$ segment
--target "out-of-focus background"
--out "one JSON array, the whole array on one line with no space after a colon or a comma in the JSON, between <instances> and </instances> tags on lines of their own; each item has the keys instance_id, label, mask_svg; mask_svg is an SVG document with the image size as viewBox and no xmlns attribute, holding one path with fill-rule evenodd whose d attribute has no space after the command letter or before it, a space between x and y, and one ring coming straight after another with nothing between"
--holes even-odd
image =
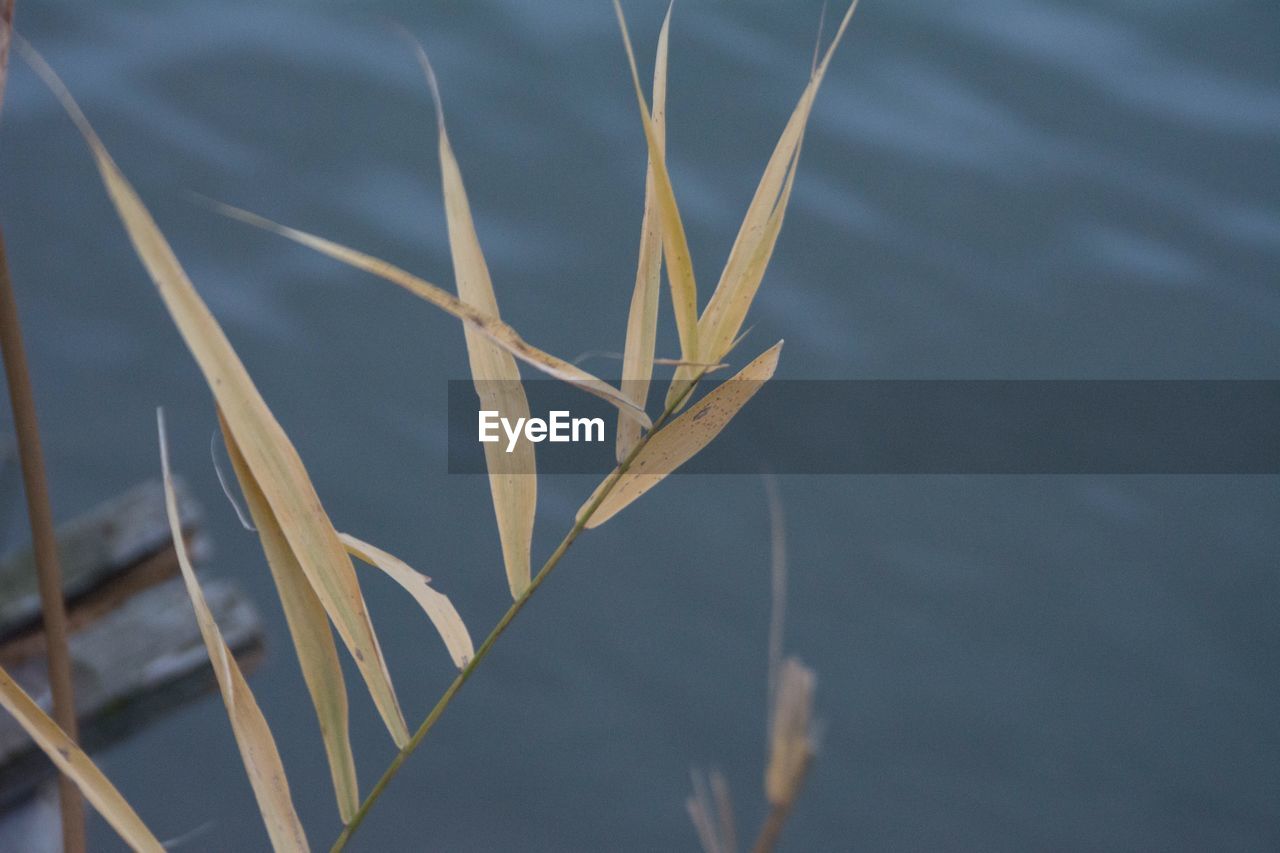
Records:
<instances>
[{"instance_id":1,"label":"out-of-focus background","mask_svg":"<svg viewBox=\"0 0 1280 853\"><path fill-rule=\"evenodd\" d=\"M508 600L484 479L445 475L445 380L468 375L459 324L406 293L210 213L189 198L194 190L349 243L451 286L430 100L411 52L386 24L399 21L429 48L503 313L529 340L565 356L621 348L641 218L644 146L613 13L605 2L19 2L17 25L59 71L149 205L301 453L337 526L390 549L433 577L481 637ZM793 378L1277 378L1280 328L1280 8L1264 2L863 2L816 105L789 217L740 357L787 338L780 375ZM792 569L788 646L818 670L823 749L783 843L791 850L1264 850L1280 846L1279 491L1275 477L840 477L782 478ZM763 489L755 477L677 477L579 544L409 764L358 835L358 850L678 850L696 845L683 808L691 764L723 769L746 831L761 818L769 534ZM221 497L208 452L215 415L199 375L126 241L81 142L55 101L15 59L0 134L4 228L30 349L57 513L66 518L158 471L153 408L167 407L176 465L208 508L217 571L246 587L268 620L268 658L251 682L280 743L300 813L318 845L339 829L316 727L259 547ZM705 295L712 287L764 162L807 77L821 2L679 3L672 23L670 162ZM95 758L162 838L194 833L182 849L258 849L266 843L220 701L213 695ZM408 716L419 720L452 675L442 647L408 596L371 572L364 586ZM549 551L592 483L565 476L543 482L535 558ZM366 788L393 750L358 682L352 678L353 734ZM626 5L646 70L665 4L637 1ZM17 482L6 483L4 545L25 538ZM94 850L119 845L100 819L91 828ZM660 350L675 355L668 312ZM614 376L616 361L585 365Z\"/></svg>"}]
</instances>

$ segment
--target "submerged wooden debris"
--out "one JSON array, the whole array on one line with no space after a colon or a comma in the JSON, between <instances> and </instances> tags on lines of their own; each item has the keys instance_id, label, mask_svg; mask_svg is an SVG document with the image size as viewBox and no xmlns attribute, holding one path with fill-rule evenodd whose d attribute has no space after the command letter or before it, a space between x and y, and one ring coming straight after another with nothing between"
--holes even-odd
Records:
<instances>
[{"instance_id":1,"label":"submerged wooden debris","mask_svg":"<svg viewBox=\"0 0 1280 853\"><path fill-rule=\"evenodd\" d=\"M59 528L58 534L72 634L69 640L82 742L91 750L120 740L176 706L210 690L215 684L205 648L181 579L165 513L163 487L158 480L141 485ZM49 695L32 556L26 551L0 561L0 662L34 699L47 706ZM14 720L0 714L0 810L38 808L34 793L55 771ZM231 582L205 579L201 585L227 643L245 667L251 667L261 646L262 624L247 598ZM198 559L207 552L199 530L201 515L198 505L179 487L179 509L189 550ZM6 827L27 826L33 822L16 814L0 819L0 847L5 845Z\"/></svg>"}]
</instances>

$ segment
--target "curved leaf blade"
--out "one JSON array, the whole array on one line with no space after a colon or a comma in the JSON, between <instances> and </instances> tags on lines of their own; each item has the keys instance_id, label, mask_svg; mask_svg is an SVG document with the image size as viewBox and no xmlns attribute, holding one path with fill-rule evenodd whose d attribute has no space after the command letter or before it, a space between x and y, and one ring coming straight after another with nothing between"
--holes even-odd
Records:
<instances>
[{"instance_id":1,"label":"curved leaf blade","mask_svg":"<svg viewBox=\"0 0 1280 853\"><path fill-rule=\"evenodd\" d=\"M414 294L479 331L518 359L556 379L566 382L603 399L618 408L626 416L634 418L647 430L653 425L646 413L619 391L586 371L558 357L545 352L524 341L513 328L500 319L467 304L441 288L390 263L322 237L277 223L251 212L214 201L215 208L230 217L277 234L336 260L397 285Z\"/></svg>"},{"instance_id":2,"label":"curved leaf blade","mask_svg":"<svg viewBox=\"0 0 1280 853\"><path fill-rule=\"evenodd\" d=\"M207 650L241 756L274 851L309 851L309 845L293 805L288 782L275 742L268 725L233 655L224 640L203 595L187 553L171 472L163 412L158 409L157 416L166 510L180 570L195 612L199 629Z\"/></svg>"},{"instance_id":3,"label":"curved leaf blade","mask_svg":"<svg viewBox=\"0 0 1280 853\"><path fill-rule=\"evenodd\" d=\"M626 471L617 480L586 521L586 528L594 528L604 523L649 490L707 446L728 424L766 381L774 375L783 343L779 342L746 365L733 377L718 386L668 425L652 435ZM596 502L607 483L606 478L579 511L579 519Z\"/></svg>"},{"instance_id":4,"label":"curved leaf blade","mask_svg":"<svg viewBox=\"0 0 1280 853\"><path fill-rule=\"evenodd\" d=\"M389 732L399 747L408 742L408 732L350 560L340 542L293 445L265 403L215 318L198 294L152 217L56 74L29 46L27 57L76 124L91 151L102 180L135 249L202 373L242 452L248 466L263 491L290 546L339 633L352 654Z\"/></svg>"},{"instance_id":5,"label":"curved leaf blade","mask_svg":"<svg viewBox=\"0 0 1280 853\"><path fill-rule=\"evenodd\" d=\"M346 533L339 533L340 538L349 552L360 560L383 571L412 595L425 612L444 642L454 663L461 671L474 656L474 646L468 630L448 597L430 587L430 578L416 571L401 560L385 551Z\"/></svg>"},{"instance_id":6,"label":"curved leaf blade","mask_svg":"<svg viewBox=\"0 0 1280 853\"><path fill-rule=\"evenodd\" d=\"M116 789L91 760L8 674L0 667L0 703L16 720L59 770L76 784L86 798L130 847L143 853L165 853L163 847Z\"/></svg>"},{"instance_id":7,"label":"curved leaf blade","mask_svg":"<svg viewBox=\"0 0 1280 853\"><path fill-rule=\"evenodd\" d=\"M309 583L259 485L253 476L220 411L219 421L233 469L259 537L281 602L292 641L317 717L335 791L340 816L345 824L359 806L358 784L349 732L348 703L345 682L328 618L322 603Z\"/></svg>"}]
</instances>

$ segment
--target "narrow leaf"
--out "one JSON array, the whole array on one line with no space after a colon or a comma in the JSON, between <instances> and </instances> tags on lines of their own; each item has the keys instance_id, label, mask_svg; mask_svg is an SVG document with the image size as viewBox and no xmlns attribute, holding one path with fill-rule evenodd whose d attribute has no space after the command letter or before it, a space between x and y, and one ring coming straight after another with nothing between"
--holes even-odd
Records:
<instances>
[{"instance_id":1,"label":"narrow leaf","mask_svg":"<svg viewBox=\"0 0 1280 853\"><path fill-rule=\"evenodd\" d=\"M448 597L430 587L430 578L417 572L398 558L374 546L346 533L339 533L340 537L350 553L362 561L383 571L413 596L424 610L443 640L456 666L460 669L464 668L474 656L474 647L468 630Z\"/></svg>"},{"instance_id":2,"label":"narrow leaf","mask_svg":"<svg viewBox=\"0 0 1280 853\"><path fill-rule=\"evenodd\" d=\"M59 770L76 784L86 798L133 850L149 853L163 853L164 849L117 790L89 758L10 676L4 669L0 667L0 703L17 721L41 750L45 752Z\"/></svg>"},{"instance_id":3,"label":"narrow leaf","mask_svg":"<svg viewBox=\"0 0 1280 853\"><path fill-rule=\"evenodd\" d=\"M653 425L647 415L621 392L573 364L536 348L524 341L513 328L500 319L467 304L441 288L385 261L318 236L279 224L250 212L214 201L215 208L226 215L284 237L348 265L400 286L481 332L515 357L552 377L576 386L609 402L647 429Z\"/></svg>"},{"instance_id":4,"label":"narrow leaf","mask_svg":"<svg viewBox=\"0 0 1280 853\"><path fill-rule=\"evenodd\" d=\"M709 393L687 411L651 437L629 467L600 501L600 495L608 480L602 483L579 511L579 519L599 500L599 504L586 522L587 529L599 526L653 487L709 444L775 372L783 342L779 341L736 374Z\"/></svg>"},{"instance_id":5,"label":"narrow leaf","mask_svg":"<svg viewBox=\"0 0 1280 853\"><path fill-rule=\"evenodd\" d=\"M705 356L710 360L718 360L728 354L745 321L746 316L759 288L774 250L784 219L794 182L803 135L803 128L786 166L780 190L761 222L752 224L750 240L740 234L722 279L700 322L700 329L704 330Z\"/></svg>"},{"instance_id":6,"label":"narrow leaf","mask_svg":"<svg viewBox=\"0 0 1280 853\"><path fill-rule=\"evenodd\" d=\"M746 213L716 288L698 323L702 359L716 362L728 353L745 320L771 258L787 207L804 134L816 96L835 50L842 39L857 5L856 0L848 7L834 38L814 70L774 149ZM671 388L676 389L691 375L688 369L679 369L673 379Z\"/></svg>"},{"instance_id":7,"label":"narrow leaf","mask_svg":"<svg viewBox=\"0 0 1280 853\"><path fill-rule=\"evenodd\" d=\"M157 419L167 515L180 568L241 755L274 851L308 851L309 847L302 827L294 809L285 772L268 725L235 659L223 638L203 595L187 553L171 474L163 411L157 410Z\"/></svg>"},{"instance_id":8,"label":"narrow leaf","mask_svg":"<svg viewBox=\"0 0 1280 853\"><path fill-rule=\"evenodd\" d=\"M483 444L506 573L512 598L519 598L531 581L530 557L536 507L536 467L533 443L519 441L511 454L497 443ZM501 318L486 261L477 236L459 166L447 134L437 80L424 50L414 42L418 57L427 78L437 112L439 155L450 247L460 301L496 319ZM497 411L510 420L530 417L529 406L514 357L473 326L463 325L471 372L482 410Z\"/></svg>"},{"instance_id":9,"label":"narrow leaf","mask_svg":"<svg viewBox=\"0 0 1280 853\"><path fill-rule=\"evenodd\" d=\"M614 6L621 30L648 148L659 220L664 247L668 276L683 358L690 361L700 360L697 319L697 291L691 256L665 161L664 146L656 128L642 90L636 63L624 16L618 0L614 0Z\"/></svg>"},{"instance_id":10,"label":"narrow leaf","mask_svg":"<svg viewBox=\"0 0 1280 853\"><path fill-rule=\"evenodd\" d=\"M199 296L155 222L55 73L30 47L25 48L29 61L61 101L87 142L107 190L137 252L204 375L250 471L261 488L292 551L343 640L351 652L390 733L399 747L408 742L408 733L351 562L321 504L297 452L266 405L217 322Z\"/></svg>"},{"instance_id":11,"label":"narrow leaf","mask_svg":"<svg viewBox=\"0 0 1280 853\"><path fill-rule=\"evenodd\" d=\"M219 421L233 469L259 537L283 608L290 634L317 717L330 769L340 816L345 824L354 814L359 804L358 785L349 733L347 693L339 658L325 610L294 555L259 485L253 476L220 411Z\"/></svg>"},{"instance_id":12,"label":"narrow leaf","mask_svg":"<svg viewBox=\"0 0 1280 853\"><path fill-rule=\"evenodd\" d=\"M621 391L639 406L645 407L653 372L662 265L662 236L655 196L652 159L646 168L645 197L637 273L630 307L623 358ZM659 35L654 71L652 120L660 148L665 148L665 111L667 80L668 38L670 15L670 7ZM634 420L619 417L615 452L620 463L633 449L641 434L639 426Z\"/></svg>"}]
</instances>

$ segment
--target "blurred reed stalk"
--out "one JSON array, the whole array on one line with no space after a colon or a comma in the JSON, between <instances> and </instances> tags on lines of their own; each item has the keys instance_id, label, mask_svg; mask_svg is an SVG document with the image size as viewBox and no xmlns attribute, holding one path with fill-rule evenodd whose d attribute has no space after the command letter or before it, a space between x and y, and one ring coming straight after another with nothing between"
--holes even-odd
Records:
<instances>
[{"instance_id":1,"label":"blurred reed stalk","mask_svg":"<svg viewBox=\"0 0 1280 853\"><path fill-rule=\"evenodd\" d=\"M71 740L77 739L77 724L67 639L67 622L59 562L33 394L27 367L19 317L8 268L3 236L0 230L0 342L12 409L38 577L54 718ZM58 779L64 851L82 853L86 846L83 801L79 790L69 777L61 774Z\"/></svg>"},{"instance_id":2,"label":"blurred reed stalk","mask_svg":"<svg viewBox=\"0 0 1280 853\"><path fill-rule=\"evenodd\" d=\"M813 753L805 753L796 771L793 788L785 798L771 804L770 810L766 817L752 849L753 853L771 853L776 847L782 831L791 812L813 759Z\"/></svg>"},{"instance_id":3,"label":"blurred reed stalk","mask_svg":"<svg viewBox=\"0 0 1280 853\"><path fill-rule=\"evenodd\" d=\"M0 352L4 363L28 508L41 603L54 715L55 719L73 741L77 738L77 724L67 639L67 624L60 569L33 396L26 361L17 306L9 274L3 234L0 229ZM58 780L63 848L68 853L82 853L86 848L84 807L80 791L68 776L60 774ZM0 107L3 103L14 11L14 0L0 0Z\"/></svg>"}]
</instances>

